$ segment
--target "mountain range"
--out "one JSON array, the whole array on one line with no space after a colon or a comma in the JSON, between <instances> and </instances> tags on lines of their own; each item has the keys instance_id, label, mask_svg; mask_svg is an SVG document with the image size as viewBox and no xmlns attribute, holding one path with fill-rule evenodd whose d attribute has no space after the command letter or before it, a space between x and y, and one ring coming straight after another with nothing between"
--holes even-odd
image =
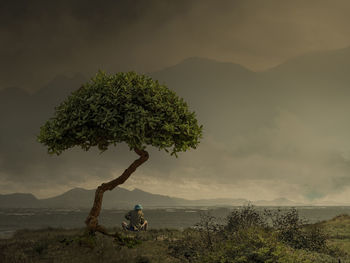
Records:
<instances>
[{"instance_id":1,"label":"mountain range","mask_svg":"<svg viewBox=\"0 0 350 263\"><path fill-rule=\"evenodd\" d=\"M148 193L139 189L129 190L119 187L104 194L103 204L103 208L110 209L126 209L131 208L136 204L140 203L146 208L176 207L227 206L240 206L248 204L250 202L245 199L213 199L189 200L161 195ZM74 188L60 195L45 199L37 199L34 195L26 193L20 193L0 195L0 208L49 208L72 209L86 209L91 208L94 196L94 190L88 190L81 188ZM266 206L293 206L302 205L284 198L276 199L277 200L251 202L255 205Z\"/></svg>"}]
</instances>

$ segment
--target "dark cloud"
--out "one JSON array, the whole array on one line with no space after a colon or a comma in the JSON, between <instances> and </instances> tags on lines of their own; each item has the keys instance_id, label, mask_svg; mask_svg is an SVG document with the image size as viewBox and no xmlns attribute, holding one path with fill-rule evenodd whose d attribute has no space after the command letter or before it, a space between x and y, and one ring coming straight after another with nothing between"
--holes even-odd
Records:
<instances>
[{"instance_id":1,"label":"dark cloud","mask_svg":"<svg viewBox=\"0 0 350 263\"><path fill-rule=\"evenodd\" d=\"M333 49L350 45L350 38L347 34L349 19L346 11L350 5L348 1L301 1L283 2L276 0L260 1L256 0L186 1L133 0L105 1L99 4L94 1L30 1L16 0L2 2L0 12L0 57L1 87L20 86L27 89L36 90L58 74L71 74L79 72L89 75L100 68L110 71L123 71L132 69L145 72L153 71L178 62L187 57L192 56L215 58L220 60L236 62L255 69L266 68L299 54L316 50Z\"/></svg>"}]
</instances>

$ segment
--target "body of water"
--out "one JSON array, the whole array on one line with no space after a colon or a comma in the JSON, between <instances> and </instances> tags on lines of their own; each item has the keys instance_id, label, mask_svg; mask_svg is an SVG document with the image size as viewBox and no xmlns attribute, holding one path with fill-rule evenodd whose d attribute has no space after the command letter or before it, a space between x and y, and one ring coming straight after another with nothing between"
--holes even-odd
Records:
<instances>
[{"instance_id":1,"label":"body of water","mask_svg":"<svg viewBox=\"0 0 350 263\"><path fill-rule=\"evenodd\" d=\"M23 229L36 229L52 227L53 228L81 228L85 226L84 221L90 210L43 209L0 209L0 238L10 237L16 230ZM237 209L237 207L225 208L178 208L156 209L144 209L145 219L148 220L150 228L172 228L181 229L193 226L200 221L200 214L205 213L209 211L213 216L220 218L225 218L233 209ZM327 206L323 207L296 207L301 217L305 218L311 223L330 219L341 214L350 214L350 207L336 206ZM99 221L103 226L112 227L120 226L124 219L124 215L129 211L125 210L102 210ZM255 207L259 210L266 208L269 209L278 209L275 207ZM289 209L285 207L280 209Z\"/></svg>"}]
</instances>

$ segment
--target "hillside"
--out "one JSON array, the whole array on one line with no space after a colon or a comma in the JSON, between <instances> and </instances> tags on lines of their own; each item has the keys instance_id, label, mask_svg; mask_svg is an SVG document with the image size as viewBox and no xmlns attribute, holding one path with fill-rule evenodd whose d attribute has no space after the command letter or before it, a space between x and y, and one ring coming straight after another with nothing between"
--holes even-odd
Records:
<instances>
[{"instance_id":1,"label":"hillside","mask_svg":"<svg viewBox=\"0 0 350 263\"><path fill-rule=\"evenodd\" d=\"M39 207L40 205L40 200L37 199L34 195L30 194L14 193L15 194L1 195L0 196L0 208L22 208Z\"/></svg>"},{"instance_id":2,"label":"hillside","mask_svg":"<svg viewBox=\"0 0 350 263\"><path fill-rule=\"evenodd\" d=\"M326 221L320 223L321 226L329 233L331 242L337 246L349 252L350 254L350 215L345 214L334 217L333 219Z\"/></svg>"}]
</instances>

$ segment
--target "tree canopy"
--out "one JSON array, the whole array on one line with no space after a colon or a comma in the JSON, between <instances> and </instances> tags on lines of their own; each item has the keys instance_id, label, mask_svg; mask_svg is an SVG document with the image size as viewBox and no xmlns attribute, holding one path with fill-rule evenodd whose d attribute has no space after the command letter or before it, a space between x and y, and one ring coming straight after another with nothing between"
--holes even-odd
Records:
<instances>
[{"instance_id":1,"label":"tree canopy","mask_svg":"<svg viewBox=\"0 0 350 263\"><path fill-rule=\"evenodd\" d=\"M100 71L91 80L75 91L55 109L55 114L41 127L38 141L47 146L49 153L58 155L68 148L79 146L85 150L88 150L95 145L102 151L107 150L109 145L124 142L132 149L145 149L149 145L162 149L172 154L192 148L196 148L202 135L202 126L198 124L195 113L190 111L185 101L164 85L159 84L150 77L133 72L119 73L112 75Z\"/></svg>"}]
</instances>

